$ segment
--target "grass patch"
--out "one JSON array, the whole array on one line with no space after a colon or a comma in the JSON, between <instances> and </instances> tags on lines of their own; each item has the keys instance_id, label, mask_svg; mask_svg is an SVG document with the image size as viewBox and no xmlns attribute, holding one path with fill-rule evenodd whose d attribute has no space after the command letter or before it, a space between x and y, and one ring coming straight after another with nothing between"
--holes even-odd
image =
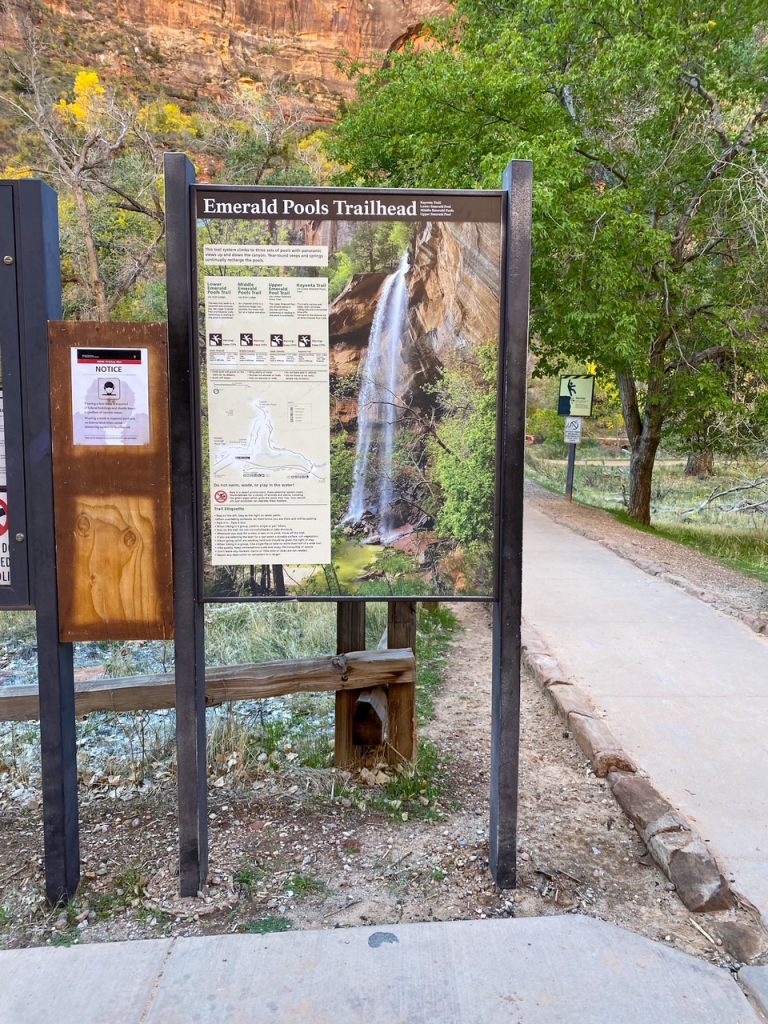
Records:
<instances>
[{"instance_id":1,"label":"grass patch","mask_svg":"<svg viewBox=\"0 0 768 1024\"><path fill-rule=\"evenodd\" d=\"M247 861L242 863L233 878L234 883L240 886L250 896L253 890L266 876L266 872L251 861Z\"/></svg>"},{"instance_id":2,"label":"grass patch","mask_svg":"<svg viewBox=\"0 0 768 1024\"><path fill-rule=\"evenodd\" d=\"M663 524L648 526L636 523L624 511L614 511L613 515L622 523L646 533L663 537L676 543L684 545L718 560L734 570L768 583L768 529L738 529L696 524Z\"/></svg>"},{"instance_id":3,"label":"grass patch","mask_svg":"<svg viewBox=\"0 0 768 1024\"><path fill-rule=\"evenodd\" d=\"M140 907L145 894L146 884L146 879L140 867L136 865L130 865L113 879L113 888L106 892L100 894L90 902L99 920L107 920L131 907Z\"/></svg>"},{"instance_id":4,"label":"grass patch","mask_svg":"<svg viewBox=\"0 0 768 1024\"><path fill-rule=\"evenodd\" d=\"M289 918L273 916L257 919L247 923L243 926L242 931L248 934L263 934L285 932L293 929L293 923Z\"/></svg>"},{"instance_id":5,"label":"grass patch","mask_svg":"<svg viewBox=\"0 0 768 1024\"><path fill-rule=\"evenodd\" d=\"M628 518L625 509L629 488L629 466L615 463L610 457L601 458L598 465L580 465L577 455L574 496L580 503L606 509L621 522L638 530L660 536L715 558L734 570L768 583L768 516L764 513L739 511L728 506L729 497L720 505L706 500L713 494L764 476L764 466L747 462L718 462L713 477L699 478L685 476L683 464L678 460L676 464L658 460L654 469L651 500L652 526L646 527ZM564 494L565 463L550 461L528 451L526 459L527 476L554 493ZM595 458L594 453L584 453L584 458ZM732 501L738 502L738 491Z\"/></svg>"},{"instance_id":6,"label":"grass patch","mask_svg":"<svg viewBox=\"0 0 768 1024\"><path fill-rule=\"evenodd\" d=\"M404 766L403 770L395 775L390 783L375 791L372 800L372 805L397 820L436 820L442 816L438 803L442 793L443 760L437 746L429 740L420 738L416 760L413 765Z\"/></svg>"},{"instance_id":7,"label":"grass patch","mask_svg":"<svg viewBox=\"0 0 768 1024\"><path fill-rule=\"evenodd\" d=\"M417 660L416 710L418 724L423 724L435 716L435 698L441 684L445 665L445 657L451 645L458 623L454 613L446 606L427 607L419 605L416 648Z\"/></svg>"},{"instance_id":8,"label":"grass patch","mask_svg":"<svg viewBox=\"0 0 768 1024\"><path fill-rule=\"evenodd\" d=\"M0 930L6 930L11 926L12 918L8 910L4 906L0 905Z\"/></svg>"},{"instance_id":9,"label":"grass patch","mask_svg":"<svg viewBox=\"0 0 768 1024\"><path fill-rule=\"evenodd\" d=\"M288 878L284 888L287 895L291 895L297 898L304 898L312 895L321 894L327 894L329 889L326 883L320 879L313 876L301 873L296 873Z\"/></svg>"}]
</instances>

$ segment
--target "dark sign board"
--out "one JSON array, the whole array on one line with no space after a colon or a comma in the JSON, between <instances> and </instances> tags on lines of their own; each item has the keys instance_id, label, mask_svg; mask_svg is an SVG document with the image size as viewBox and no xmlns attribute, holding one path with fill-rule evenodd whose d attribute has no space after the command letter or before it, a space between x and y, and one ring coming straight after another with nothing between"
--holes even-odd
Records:
<instances>
[{"instance_id":1,"label":"dark sign board","mask_svg":"<svg viewBox=\"0 0 768 1024\"><path fill-rule=\"evenodd\" d=\"M205 550L202 593L212 600L266 596L328 597L492 596L494 575L494 511L499 420L497 412L504 237L502 192L349 191L325 189L286 190L199 186L194 189L202 427L202 533Z\"/></svg>"}]
</instances>

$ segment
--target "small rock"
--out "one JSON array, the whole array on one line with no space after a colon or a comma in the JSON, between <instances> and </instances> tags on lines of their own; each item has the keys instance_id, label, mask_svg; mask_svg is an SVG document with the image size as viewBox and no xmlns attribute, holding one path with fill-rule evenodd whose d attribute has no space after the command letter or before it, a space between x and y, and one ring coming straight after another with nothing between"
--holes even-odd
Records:
<instances>
[{"instance_id":1,"label":"small rock","mask_svg":"<svg viewBox=\"0 0 768 1024\"><path fill-rule=\"evenodd\" d=\"M757 927L746 923L731 921L727 921L717 926L717 934L722 941L724 947L729 954L742 963L748 963L758 955L761 951L763 944Z\"/></svg>"}]
</instances>

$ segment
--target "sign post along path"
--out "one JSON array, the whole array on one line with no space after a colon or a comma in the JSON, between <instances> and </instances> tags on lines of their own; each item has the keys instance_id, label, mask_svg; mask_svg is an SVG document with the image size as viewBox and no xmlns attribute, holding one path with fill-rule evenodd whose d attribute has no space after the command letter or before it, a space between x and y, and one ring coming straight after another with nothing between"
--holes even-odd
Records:
<instances>
[{"instance_id":1,"label":"sign post along path","mask_svg":"<svg viewBox=\"0 0 768 1024\"><path fill-rule=\"evenodd\" d=\"M592 415L595 376L591 374L561 375L558 402L558 414L565 417L564 441L569 445L565 495L572 502L572 497L575 469L576 445L581 442L583 418Z\"/></svg>"}]
</instances>

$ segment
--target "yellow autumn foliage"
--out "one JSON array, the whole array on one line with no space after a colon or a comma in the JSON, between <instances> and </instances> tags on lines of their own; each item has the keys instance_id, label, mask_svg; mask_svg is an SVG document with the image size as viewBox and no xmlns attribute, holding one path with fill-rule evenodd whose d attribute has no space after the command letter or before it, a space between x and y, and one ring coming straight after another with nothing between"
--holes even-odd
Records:
<instances>
[{"instance_id":1,"label":"yellow autumn foliage","mask_svg":"<svg viewBox=\"0 0 768 1024\"><path fill-rule=\"evenodd\" d=\"M186 133L195 135L199 133L197 121L193 115L184 114L179 106L175 103L155 101L141 108L139 112L139 123L151 131L163 133Z\"/></svg>"},{"instance_id":2,"label":"yellow autumn foliage","mask_svg":"<svg viewBox=\"0 0 768 1024\"><path fill-rule=\"evenodd\" d=\"M31 168L28 165L8 163L0 172L0 180L12 180L29 178L34 176Z\"/></svg>"},{"instance_id":3,"label":"yellow autumn foliage","mask_svg":"<svg viewBox=\"0 0 768 1024\"><path fill-rule=\"evenodd\" d=\"M100 82L98 74L92 70L82 70L76 75L73 86L74 99L70 102L65 98L61 99L54 109L63 117L69 119L82 126L87 127L95 122L101 112L106 91Z\"/></svg>"}]
</instances>

